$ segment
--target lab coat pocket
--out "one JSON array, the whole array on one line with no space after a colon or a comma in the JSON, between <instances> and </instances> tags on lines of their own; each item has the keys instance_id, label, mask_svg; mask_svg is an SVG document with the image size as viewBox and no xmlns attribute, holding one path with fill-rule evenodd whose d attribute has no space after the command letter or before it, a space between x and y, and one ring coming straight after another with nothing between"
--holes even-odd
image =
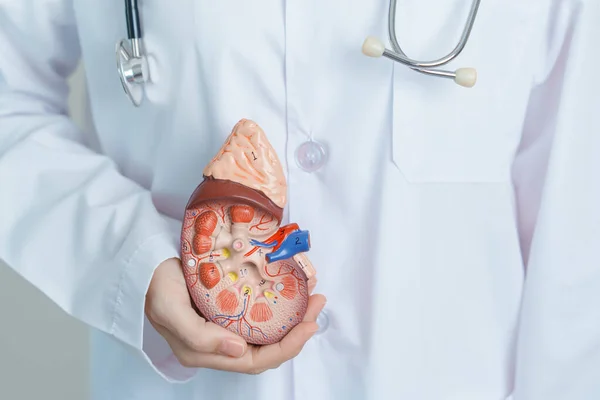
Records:
<instances>
[{"instance_id":1,"label":"lab coat pocket","mask_svg":"<svg viewBox=\"0 0 600 400\"><path fill-rule=\"evenodd\" d=\"M533 43L530 33L534 26L531 22L533 18L532 7L514 2L491 1L481 7L467 46L458 58L441 69L454 70L461 67L475 67L478 72L478 82L473 88L466 88L456 85L452 80L420 74L399 63L394 63L393 76L393 161L409 182L441 182L446 183L500 182L510 179L510 163L519 140L530 87L532 64L530 57ZM439 58L453 48L463 27L464 18L455 16L460 22L452 32L440 30L415 39L411 47L405 48L408 55L419 60ZM447 19L448 10L439 17Z\"/></svg>"},{"instance_id":2,"label":"lab coat pocket","mask_svg":"<svg viewBox=\"0 0 600 400\"><path fill-rule=\"evenodd\" d=\"M500 117L503 113L491 106L475 104L477 100L484 101L475 93L471 93L472 99L466 98L469 94L460 93L448 94L435 99L433 94L422 93L416 88L394 88L393 130L393 161L409 182L481 182L500 181L506 178L510 148L508 133L512 127ZM454 87L449 90L458 92L466 89ZM512 129L518 129L515 123ZM422 87L421 91L428 90Z\"/></svg>"}]
</instances>

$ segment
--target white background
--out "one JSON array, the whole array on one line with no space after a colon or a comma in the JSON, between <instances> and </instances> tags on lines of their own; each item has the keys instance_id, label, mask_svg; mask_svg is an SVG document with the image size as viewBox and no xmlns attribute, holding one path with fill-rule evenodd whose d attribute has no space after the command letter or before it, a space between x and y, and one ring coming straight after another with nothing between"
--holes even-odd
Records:
<instances>
[{"instance_id":1,"label":"white background","mask_svg":"<svg viewBox=\"0 0 600 400\"><path fill-rule=\"evenodd\" d=\"M66 314L39 291L0 261L0 400L88 400L88 334L86 326ZM71 111L74 119L83 128L86 122L85 117L86 104L83 80L83 69L80 67L71 79Z\"/></svg>"}]
</instances>

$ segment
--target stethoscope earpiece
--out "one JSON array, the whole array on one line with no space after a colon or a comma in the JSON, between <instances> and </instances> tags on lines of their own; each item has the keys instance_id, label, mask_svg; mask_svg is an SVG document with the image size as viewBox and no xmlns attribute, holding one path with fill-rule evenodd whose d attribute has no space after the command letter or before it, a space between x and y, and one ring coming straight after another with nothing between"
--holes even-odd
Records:
<instances>
[{"instance_id":1,"label":"stethoscope earpiece","mask_svg":"<svg viewBox=\"0 0 600 400\"><path fill-rule=\"evenodd\" d=\"M474 86L477 80L477 71L473 68L460 68L455 71L438 70L433 68L447 64L458 56L464 48L467 42L475 20L479 5L481 0L473 0L470 12L461 37L456 47L447 55L437 60L431 61L419 61L408 58L399 45L396 35L395 28L396 0L390 0L388 27L390 41L393 51L387 49L381 40L373 36L368 36L363 43L362 48L362 52L367 56L377 58L383 56L397 62L401 63L418 72L429 75L452 79L457 85L470 88Z\"/></svg>"},{"instance_id":2,"label":"stethoscope earpiece","mask_svg":"<svg viewBox=\"0 0 600 400\"><path fill-rule=\"evenodd\" d=\"M365 40L362 47L362 52L366 55L374 58L381 57L386 50L383 42L376 37L372 36L368 36Z\"/></svg>"},{"instance_id":3,"label":"stethoscope earpiece","mask_svg":"<svg viewBox=\"0 0 600 400\"><path fill-rule=\"evenodd\" d=\"M469 88L474 86L477 81L477 70L474 68L468 67L464 67L456 70L454 79L455 83L461 86Z\"/></svg>"}]
</instances>

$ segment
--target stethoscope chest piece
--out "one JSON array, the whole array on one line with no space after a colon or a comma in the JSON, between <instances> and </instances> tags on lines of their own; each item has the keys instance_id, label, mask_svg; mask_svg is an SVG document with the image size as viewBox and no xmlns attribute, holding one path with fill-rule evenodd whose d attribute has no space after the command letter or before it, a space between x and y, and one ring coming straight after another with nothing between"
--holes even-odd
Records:
<instances>
[{"instance_id":1,"label":"stethoscope chest piece","mask_svg":"<svg viewBox=\"0 0 600 400\"><path fill-rule=\"evenodd\" d=\"M116 59L118 72L123 89L134 105L137 107L141 104L144 93L144 84L147 80L148 75L148 66L145 57L133 57L131 52L128 47L128 40L122 40L117 44L116 51Z\"/></svg>"},{"instance_id":2,"label":"stethoscope chest piece","mask_svg":"<svg viewBox=\"0 0 600 400\"><path fill-rule=\"evenodd\" d=\"M144 85L149 79L149 74L147 60L144 54L142 40L142 36L137 0L125 0L126 21L127 25L128 39L123 39L116 44L116 60L118 73L123 89L133 104L137 107L141 104L144 94Z\"/></svg>"}]
</instances>

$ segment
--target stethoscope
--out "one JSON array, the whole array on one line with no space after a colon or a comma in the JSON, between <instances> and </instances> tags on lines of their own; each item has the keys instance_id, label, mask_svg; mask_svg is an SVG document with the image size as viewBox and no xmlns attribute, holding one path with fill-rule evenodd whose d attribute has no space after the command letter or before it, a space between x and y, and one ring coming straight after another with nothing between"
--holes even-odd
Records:
<instances>
[{"instance_id":1,"label":"stethoscope","mask_svg":"<svg viewBox=\"0 0 600 400\"><path fill-rule=\"evenodd\" d=\"M388 50L380 40L372 36L367 37L363 43L362 50L365 55L372 57L378 57L383 56L405 65L418 72L433 76L452 79L459 85L465 87L471 87L475 85L477 78L477 74L475 68L460 68L454 71L448 71L433 68L447 64L456 58L463 50L467 42L472 29L481 0L473 0L472 5L464 29L457 45L450 53L443 57L432 61L419 61L411 59L403 52L397 40L395 28L396 4L397 0L390 0L388 20L388 29L390 42L393 50ZM117 69L124 90L134 106L139 107L143 99L144 85L148 81L149 76L146 56L143 47L141 26L137 0L125 0L125 10L128 38L117 43L116 50Z\"/></svg>"}]
</instances>

